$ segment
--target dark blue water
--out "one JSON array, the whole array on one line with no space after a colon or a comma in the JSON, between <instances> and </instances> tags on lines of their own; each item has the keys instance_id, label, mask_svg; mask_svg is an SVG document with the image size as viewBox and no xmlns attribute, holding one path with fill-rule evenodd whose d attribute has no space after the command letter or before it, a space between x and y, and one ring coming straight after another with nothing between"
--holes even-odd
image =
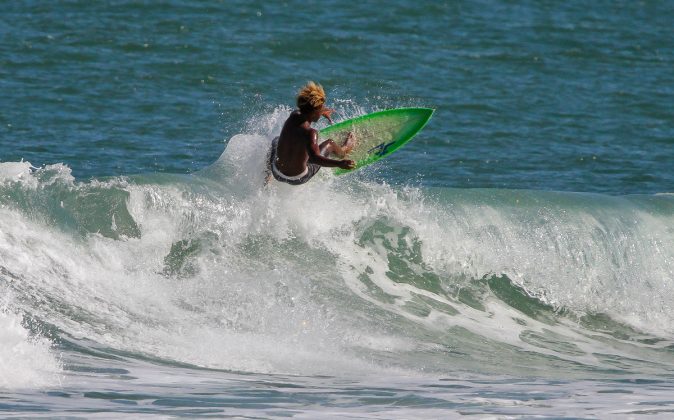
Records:
<instances>
[{"instance_id":1,"label":"dark blue water","mask_svg":"<svg viewBox=\"0 0 674 420\"><path fill-rule=\"evenodd\" d=\"M0 78L2 85L0 155L3 161L29 160L34 166L64 161L78 178L152 172L189 173L211 164L223 150L224 142L280 104L293 105L295 91L309 78L323 82L332 101L351 101L367 110L407 105L422 105L438 108L434 122L400 155L391 158L387 165L400 169L392 176L398 183L418 174L432 186L514 188L599 192L616 194L672 191L674 75L674 38L669 20L674 8L670 2L568 2L563 5L552 2L462 2L419 4L400 1L390 2L386 8L365 4L353 5L325 2L279 5L253 2L196 4L180 1L150 2L73 2L57 5L29 1L7 5L2 12Z\"/></svg>"},{"instance_id":2,"label":"dark blue water","mask_svg":"<svg viewBox=\"0 0 674 420\"><path fill-rule=\"evenodd\" d=\"M0 395L0 414L23 416L189 416L443 418L463 415L613 418L671 414L674 370L674 198L674 65L673 2L404 2L193 2L177 1L11 2L0 10ZM323 83L339 120L377 110L406 106L434 107L434 118L410 144L373 166L338 178L325 171L304 187L261 186L265 151L291 109L297 91L308 79Z\"/></svg>"}]
</instances>

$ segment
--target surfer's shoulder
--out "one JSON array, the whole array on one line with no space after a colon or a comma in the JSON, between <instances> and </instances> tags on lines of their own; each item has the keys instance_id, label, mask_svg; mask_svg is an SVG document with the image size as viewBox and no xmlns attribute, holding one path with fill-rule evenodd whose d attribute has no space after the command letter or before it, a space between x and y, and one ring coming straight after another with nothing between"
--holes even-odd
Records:
<instances>
[{"instance_id":1,"label":"surfer's shoulder","mask_svg":"<svg viewBox=\"0 0 674 420\"><path fill-rule=\"evenodd\" d=\"M296 119L300 117L301 117L301 113L299 109L296 109L292 111L289 116L289 119Z\"/></svg>"},{"instance_id":2,"label":"surfer's shoulder","mask_svg":"<svg viewBox=\"0 0 674 420\"><path fill-rule=\"evenodd\" d=\"M313 142L317 141L318 137L318 131L312 127L308 126L310 127L306 127L306 131L307 137L311 142Z\"/></svg>"},{"instance_id":3,"label":"surfer's shoulder","mask_svg":"<svg viewBox=\"0 0 674 420\"><path fill-rule=\"evenodd\" d=\"M303 125L299 127L297 139L299 140L308 147L312 144L317 142L318 136L318 132L311 127L307 127Z\"/></svg>"}]
</instances>

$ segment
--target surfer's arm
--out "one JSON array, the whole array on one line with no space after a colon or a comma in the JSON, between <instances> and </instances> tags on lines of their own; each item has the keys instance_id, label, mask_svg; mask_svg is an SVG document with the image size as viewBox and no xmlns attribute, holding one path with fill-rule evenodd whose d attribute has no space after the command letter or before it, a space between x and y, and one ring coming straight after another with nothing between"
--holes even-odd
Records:
<instances>
[{"instance_id":1,"label":"surfer's arm","mask_svg":"<svg viewBox=\"0 0 674 420\"><path fill-rule=\"evenodd\" d=\"M323 110L320 115L327 119L330 123L331 125L333 122L331 116L334 111L333 109L327 108L323 108Z\"/></svg>"}]
</instances>

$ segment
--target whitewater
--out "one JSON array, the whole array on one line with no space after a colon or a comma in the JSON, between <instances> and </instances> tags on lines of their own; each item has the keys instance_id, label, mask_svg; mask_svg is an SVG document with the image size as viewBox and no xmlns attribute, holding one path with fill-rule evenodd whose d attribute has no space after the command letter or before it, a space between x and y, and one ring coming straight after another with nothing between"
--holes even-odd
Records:
<instances>
[{"instance_id":1,"label":"whitewater","mask_svg":"<svg viewBox=\"0 0 674 420\"><path fill-rule=\"evenodd\" d=\"M0 365L1 411L45 416L88 415L207 415L329 417L432 417L465 414L496 415L631 416L639 412L664 415L663 402L673 390L674 280L674 197L669 194L616 196L523 190L455 189L388 184L379 167L339 177L324 169L311 183L297 188L274 182L264 188L264 151L289 110L282 106L262 123L228 140L225 151L215 163L192 175L148 174L76 180L67 166L59 163L36 168L28 162L0 162Z\"/></svg>"}]
</instances>

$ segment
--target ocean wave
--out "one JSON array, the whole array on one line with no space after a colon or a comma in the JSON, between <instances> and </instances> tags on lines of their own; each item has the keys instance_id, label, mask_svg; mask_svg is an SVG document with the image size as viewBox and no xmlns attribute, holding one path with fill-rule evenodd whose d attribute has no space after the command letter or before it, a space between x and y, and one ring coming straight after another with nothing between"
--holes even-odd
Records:
<instances>
[{"instance_id":1,"label":"ocean wave","mask_svg":"<svg viewBox=\"0 0 674 420\"><path fill-rule=\"evenodd\" d=\"M85 342L101 351L123 352L145 358L239 371L314 374L387 368L418 372L491 369L498 372L526 365L531 371L557 369L571 374L580 367L607 373L618 364L627 371L656 371L671 362L670 345L674 330L670 284L674 276L674 200L669 196L613 196L532 191L395 187L356 174L337 177L324 169L311 183L297 188L275 183L263 188L265 150L282 119L280 112L258 132L234 136L216 163L194 175L151 174L78 182L62 164L36 169L25 163L0 163L0 277L16 297L12 307L56 327L63 342Z\"/></svg>"}]
</instances>

